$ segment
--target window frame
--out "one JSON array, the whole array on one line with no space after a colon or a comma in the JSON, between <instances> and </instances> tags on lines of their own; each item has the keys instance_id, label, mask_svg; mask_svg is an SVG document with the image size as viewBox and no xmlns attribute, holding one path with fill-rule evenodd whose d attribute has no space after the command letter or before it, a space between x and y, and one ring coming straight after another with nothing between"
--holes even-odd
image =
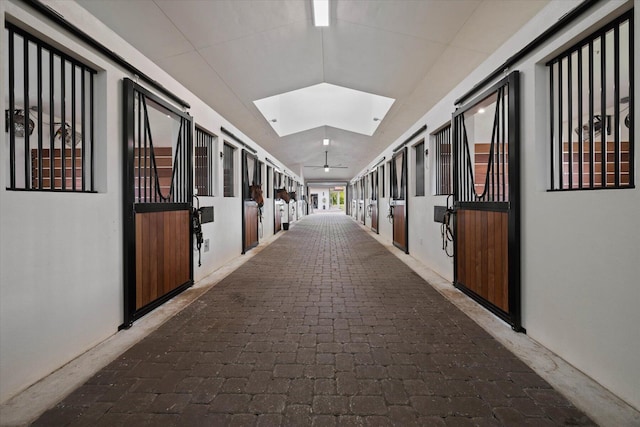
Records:
<instances>
[{"instance_id":1,"label":"window frame","mask_svg":"<svg viewBox=\"0 0 640 427\"><path fill-rule=\"evenodd\" d=\"M76 58L71 56L13 23L5 21L4 29L8 48L6 54L8 103L5 111L8 148L8 191L28 191L96 193L95 166L95 91L97 71ZM23 149L24 184L18 185L16 181L19 165L16 138L24 138ZM22 137L17 135L15 118L22 112L22 125L29 128ZM22 68L16 62L16 44L20 44L20 37L22 44ZM47 80L49 87L46 100L43 95L44 71L48 71ZM16 92L21 91L24 99L21 110L16 104ZM22 88L16 87L16 71L22 71ZM48 104L49 110L48 117L49 123L45 123L43 107ZM24 96L32 91L36 92L35 105L31 105L31 96ZM65 94L60 100L55 101L56 81L58 92ZM37 136L34 149L30 136L37 129ZM56 168L55 164L59 160L60 165L69 162L69 166ZM72 147L68 147L68 135L73 135ZM56 185L58 169L60 173L60 185ZM29 75L35 70L35 82ZM36 123L29 117L33 111ZM32 51L36 61L30 61ZM48 148L44 140L48 134ZM65 175L70 168L71 177ZM75 106L80 102L80 112ZM44 183L46 179L49 183L47 189ZM47 149L48 157L42 156ZM29 87L34 82L35 90ZM56 112L62 116L56 117Z\"/></svg>"},{"instance_id":2,"label":"window frame","mask_svg":"<svg viewBox=\"0 0 640 427\"><path fill-rule=\"evenodd\" d=\"M434 164L434 195L453 195L452 141L451 136L451 122L449 122L440 128L430 136L433 142L434 150L433 160ZM443 147L449 147L446 149Z\"/></svg>"},{"instance_id":3,"label":"window frame","mask_svg":"<svg viewBox=\"0 0 640 427\"><path fill-rule=\"evenodd\" d=\"M235 197L236 186L235 185L235 171L236 167L235 162L237 148L231 144L224 140L223 145L222 157L223 165L222 171L223 177L223 197Z\"/></svg>"},{"instance_id":4,"label":"window frame","mask_svg":"<svg viewBox=\"0 0 640 427\"><path fill-rule=\"evenodd\" d=\"M546 63L548 83L547 101L549 116L548 130L549 142L547 157L549 168L548 191L573 191L635 188L634 99L634 26L633 9L627 12L591 33ZM621 44L620 27L628 21L628 70L621 70L620 63ZM623 98L620 89L620 76L628 71L629 76L628 115L629 120L621 119ZM607 35L613 32L613 63L607 60ZM566 94L568 141L564 142L563 98ZM577 71L577 102L573 100L573 76L571 71L574 64ZM594 50L601 49L598 67L600 79L594 79L595 60ZM625 152L621 132L624 125L628 127L629 140ZM586 78L588 95L586 105L581 98ZM607 82L608 73L613 73L613 96ZM608 114L608 96L612 96L613 112ZM578 124L573 123L573 106L577 107ZM594 94L598 94L600 101L597 106L594 100ZM628 172L623 171L623 163L628 163ZM585 61L588 69L584 77ZM613 174L608 170L611 165L614 169ZM586 111L587 121L582 125ZM626 182L621 179L628 174ZM601 132L598 141L596 132ZM613 132L612 139L606 136ZM574 141L574 130L578 141ZM563 69L566 64L566 77ZM612 175L613 183L608 182Z\"/></svg>"},{"instance_id":5,"label":"window frame","mask_svg":"<svg viewBox=\"0 0 640 427\"><path fill-rule=\"evenodd\" d=\"M415 168L414 175L414 197L424 197L426 192L425 189L426 185L425 167L426 169L425 143L424 139L419 142L413 146L414 150L414 164Z\"/></svg>"},{"instance_id":6,"label":"window frame","mask_svg":"<svg viewBox=\"0 0 640 427\"><path fill-rule=\"evenodd\" d=\"M214 161L215 145L217 138L213 133L209 132L200 126L196 125L195 130L194 157L194 186L198 192L197 196L215 196L214 185L214 178L215 174L214 167ZM206 153L202 156L198 155L198 148L206 148ZM204 175L199 175L199 170L204 168ZM200 188L203 188L202 193Z\"/></svg>"}]
</instances>

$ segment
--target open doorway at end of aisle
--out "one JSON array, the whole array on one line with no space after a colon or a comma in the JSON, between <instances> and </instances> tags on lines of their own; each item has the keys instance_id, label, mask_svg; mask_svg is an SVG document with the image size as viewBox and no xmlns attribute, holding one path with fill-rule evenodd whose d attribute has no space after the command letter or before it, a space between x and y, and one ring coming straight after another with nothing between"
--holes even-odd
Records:
<instances>
[{"instance_id":1,"label":"open doorway at end of aisle","mask_svg":"<svg viewBox=\"0 0 640 427\"><path fill-rule=\"evenodd\" d=\"M309 213L345 212L346 206L345 202L346 198L345 186L309 186Z\"/></svg>"},{"instance_id":2,"label":"open doorway at end of aisle","mask_svg":"<svg viewBox=\"0 0 640 427\"><path fill-rule=\"evenodd\" d=\"M337 209L344 212L345 210L345 191L344 187L335 187L329 191L329 196L330 204L332 209Z\"/></svg>"}]
</instances>

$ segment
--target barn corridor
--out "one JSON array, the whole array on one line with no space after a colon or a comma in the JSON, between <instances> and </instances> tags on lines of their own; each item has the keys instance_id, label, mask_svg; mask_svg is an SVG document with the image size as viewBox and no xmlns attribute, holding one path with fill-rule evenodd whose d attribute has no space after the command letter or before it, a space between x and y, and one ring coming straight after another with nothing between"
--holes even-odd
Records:
<instances>
[{"instance_id":1,"label":"barn corridor","mask_svg":"<svg viewBox=\"0 0 640 427\"><path fill-rule=\"evenodd\" d=\"M40 426L88 425L97 426L135 425L178 426L341 426L392 425L403 426L594 425L591 421L524 364L356 224L349 216L336 214L316 214L305 217L267 247L138 344L126 352L32 424Z\"/></svg>"}]
</instances>

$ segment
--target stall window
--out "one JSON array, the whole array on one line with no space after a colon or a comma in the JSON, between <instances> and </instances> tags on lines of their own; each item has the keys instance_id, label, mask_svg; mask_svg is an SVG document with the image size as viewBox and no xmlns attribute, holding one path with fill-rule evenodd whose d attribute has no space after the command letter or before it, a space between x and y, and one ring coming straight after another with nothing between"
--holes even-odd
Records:
<instances>
[{"instance_id":1,"label":"stall window","mask_svg":"<svg viewBox=\"0 0 640 427\"><path fill-rule=\"evenodd\" d=\"M272 168L271 166L267 166L266 173L266 193L265 193L267 198L271 198L271 194L273 193L272 182L273 182L272 175Z\"/></svg>"},{"instance_id":2,"label":"stall window","mask_svg":"<svg viewBox=\"0 0 640 427\"><path fill-rule=\"evenodd\" d=\"M452 178L451 155L451 125L449 124L433 135L434 144L435 180L435 195L448 195L452 194Z\"/></svg>"},{"instance_id":3,"label":"stall window","mask_svg":"<svg viewBox=\"0 0 640 427\"><path fill-rule=\"evenodd\" d=\"M94 192L94 77L96 71L10 23L5 23L6 77L4 86L6 95L5 128L8 142L7 173L8 190L68 191L73 192Z\"/></svg>"},{"instance_id":4,"label":"stall window","mask_svg":"<svg viewBox=\"0 0 640 427\"><path fill-rule=\"evenodd\" d=\"M570 190L616 188L630 188L634 186L633 95L633 14L632 10L589 36L548 63L550 99L550 190Z\"/></svg>"},{"instance_id":5,"label":"stall window","mask_svg":"<svg viewBox=\"0 0 640 427\"><path fill-rule=\"evenodd\" d=\"M234 197L234 164L235 148L227 143L224 143L223 148L223 193L224 197Z\"/></svg>"},{"instance_id":6,"label":"stall window","mask_svg":"<svg viewBox=\"0 0 640 427\"><path fill-rule=\"evenodd\" d=\"M424 141L414 146L415 152L415 196L425 196L425 152L424 148L425 146Z\"/></svg>"},{"instance_id":7,"label":"stall window","mask_svg":"<svg viewBox=\"0 0 640 427\"><path fill-rule=\"evenodd\" d=\"M214 174L213 170L214 146L215 136L196 126L195 157L194 167L195 171L195 187L199 196L213 196L213 178Z\"/></svg>"}]
</instances>

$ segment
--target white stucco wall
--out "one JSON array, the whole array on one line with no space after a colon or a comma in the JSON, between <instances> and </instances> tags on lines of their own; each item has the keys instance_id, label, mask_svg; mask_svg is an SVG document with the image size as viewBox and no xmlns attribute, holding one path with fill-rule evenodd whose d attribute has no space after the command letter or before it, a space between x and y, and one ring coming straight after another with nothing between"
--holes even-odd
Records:
<instances>
[{"instance_id":1,"label":"white stucco wall","mask_svg":"<svg viewBox=\"0 0 640 427\"><path fill-rule=\"evenodd\" d=\"M640 0L600 2L584 16L512 69L521 72L521 115L522 291L522 322L529 335L635 407L640 409L640 328L640 227L637 216L640 211L640 189L557 192L548 192L547 70L544 62L614 18L633 3L635 7L635 21L638 22ZM428 125L426 136L448 122L454 109L454 101L539 34L578 4L580 1L553 1L459 85L386 149L374 158L391 158L393 149L424 124ZM433 170L427 170L426 197L411 197L409 201L409 251L411 255L449 280L453 280L453 262L441 251L440 225L433 222L433 206L446 204L446 196L433 196ZM387 202L386 198L381 201L380 234L391 243L392 226L383 220ZM409 194L414 194L414 163L409 161ZM635 175L637 181L640 156L637 144L639 133L636 126ZM638 69L639 32L635 29L635 69ZM635 111L638 111L640 92L636 81L634 99ZM409 148L424 136L419 136L408 144ZM433 159L427 159L427 165L433 165Z\"/></svg>"},{"instance_id":2,"label":"white stucco wall","mask_svg":"<svg viewBox=\"0 0 640 427\"><path fill-rule=\"evenodd\" d=\"M121 80L132 76L68 35L57 30L47 21L31 15L21 2L0 1L0 16L18 22L21 27L33 29L35 35L71 53L100 71L96 78L95 133L96 158L95 162L96 194L7 191L7 174L0 173L0 403L4 401L115 333L123 321L122 167ZM62 1L45 1L66 19L105 45L191 105L190 112L195 122L218 136L217 148L221 151L224 136L220 131L221 125L255 148L259 159L264 162L266 156L281 166L277 160L146 58L74 2ZM210 240L210 251L202 253L202 267L198 267L195 252L194 279L199 280L241 254L241 197L222 198L222 170L217 157L214 161L216 197L201 197L201 206L214 206L215 222L203 226L204 238ZM263 238L273 234L273 212L268 206L265 212ZM8 144L5 137L0 145L0 159L8 159ZM5 35L3 30L0 37L2 47L0 61L6 64ZM236 183L240 181L239 150L236 162ZM5 81L4 70L2 66L0 80ZM3 89L2 109L6 109ZM0 123L4 128L4 114Z\"/></svg>"}]
</instances>

